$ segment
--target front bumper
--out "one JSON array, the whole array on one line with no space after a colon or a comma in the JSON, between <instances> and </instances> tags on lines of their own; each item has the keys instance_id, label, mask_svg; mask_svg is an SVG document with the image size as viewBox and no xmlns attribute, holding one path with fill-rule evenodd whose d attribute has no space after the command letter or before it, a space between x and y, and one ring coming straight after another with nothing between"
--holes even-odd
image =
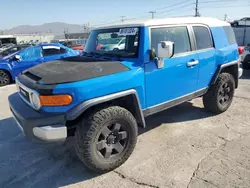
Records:
<instances>
[{"instance_id":1,"label":"front bumper","mask_svg":"<svg viewBox=\"0 0 250 188\"><path fill-rule=\"evenodd\" d=\"M16 120L17 124L27 138L34 142L40 143L49 142L62 142L66 140L67 136L67 128L65 125L66 123L65 114L52 113L48 113L40 112L36 111L25 103L21 98L18 93L13 93L15 94L10 95L8 99L9 100L10 110L12 111L14 119Z\"/></svg>"}]
</instances>

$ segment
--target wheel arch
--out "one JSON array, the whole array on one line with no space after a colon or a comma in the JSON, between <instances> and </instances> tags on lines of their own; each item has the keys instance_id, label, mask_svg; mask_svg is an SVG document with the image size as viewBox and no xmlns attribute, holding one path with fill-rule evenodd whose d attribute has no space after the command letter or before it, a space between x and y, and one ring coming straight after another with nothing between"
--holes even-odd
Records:
<instances>
[{"instance_id":1,"label":"wheel arch","mask_svg":"<svg viewBox=\"0 0 250 188\"><path fill-rule=\"evenodd\" d=\"M238 85L238 72L239 66L238 61L234 61L232 62L220 65L216 71L214 76L213 76L212 80L210 84L211 85L215 84L220 74L224 72L230 73L234 78L235 80L235 86L237 89Z\"/></svg>"},{"instance_id":2,"label":"wheel arch","mask_svg":"<svg viewBox=\"0 0 250 188\"><path fill-rule=\"evenodd\" d=\"M134 116L137 121L138 125L144 127L146 126L144 116L141 107L140 101L137 93L135 89L132 89L128 90L112 94L92 99L85 101L69 111L66 116L67 121L73 121L80 118L81 117L88 111L94 108L106 105L115 105L123 107L130 111Z\"/></svg>"},{"instance_id":3,"label":"wheel arch","mask_svg":"<svg viewBox=\"0 0 250 188\"><path fill-rule=\"evenodd\" d=\"M3 68L0 67L0 71L3 71L6 72L10 77L12 83L14 80L10 70Z\"/></svg>"}]
</instances>

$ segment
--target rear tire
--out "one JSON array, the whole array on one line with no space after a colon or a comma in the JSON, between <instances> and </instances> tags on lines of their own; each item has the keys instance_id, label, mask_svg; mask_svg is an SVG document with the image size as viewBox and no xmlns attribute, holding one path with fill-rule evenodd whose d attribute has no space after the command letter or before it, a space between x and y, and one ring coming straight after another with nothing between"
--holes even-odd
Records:
<instances>
[{"instance_id":1,"label":"rear tire","mask_svg":"<svg viewBox=\"0 0 250 188\"><path fill-rule=\"evenodd\" d=\"M235 89L235 80L233 76L231 74L227 73L221 73L218 78L215 84L210 87L208 91L203 97L203 102L205 109L216 114L219 114L225 112L230 106L233 100L234 93Z\"/></svg>"},{"instance_id":2,"label":"rear tire","mask_svg":"<svg viewBox=\"0 0 250 188\"><path fill-rule=\"evenodd\" d=\"M8 85L11 83L11 79L10 75L7 71L3 70L0 70L0 87Z\"/></svg>"},{"instance_id":3,"label":"rear tire","mask_svg":"<svg viewBox=\"0 0 250 188\"><path fill-rule=\"evenodd\" d=\"M75 139L76 142L75 147L76 152L80 160L89 168L97 172L101 173L110 171L118 167L124 163L129 157L132 153L136 144L138 132L137 123L135 119L131 113L127 110L123 108L116 106L109 107L90 113L87 117L83 118L76 130Z\"/></svg>"}]
</instances>

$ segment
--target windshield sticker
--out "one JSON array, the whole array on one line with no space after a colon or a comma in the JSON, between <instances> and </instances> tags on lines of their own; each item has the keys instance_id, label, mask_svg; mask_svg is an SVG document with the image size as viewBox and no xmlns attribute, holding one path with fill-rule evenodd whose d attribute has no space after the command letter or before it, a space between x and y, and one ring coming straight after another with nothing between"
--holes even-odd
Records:
<instances>
[{"instance_id":1,"label":"windshield sticker","mask_svg":"<svg viewBox=\"0 0 250 188\"><path fill-rule=\"evenodd\" d=\"M118 33L118 35L126 36L129 35L136 35L136 34L138 30L138 28L121 28Z\"/></svg>"}]
</instances>

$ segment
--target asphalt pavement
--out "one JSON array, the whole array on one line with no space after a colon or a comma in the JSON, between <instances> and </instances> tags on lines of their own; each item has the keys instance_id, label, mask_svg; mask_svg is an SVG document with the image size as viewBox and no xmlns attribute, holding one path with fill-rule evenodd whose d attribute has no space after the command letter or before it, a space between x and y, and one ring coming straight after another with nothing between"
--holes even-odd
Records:
<instances>
[{"instance_id":1,"label":"asphalt pavement","mask_svg":"<svg viewBox=\"0 0 250 188\"><path fill-rule=\"evenodd\" d=\"M201 99L196 99L150 117L146 119L147 128L139 130L138 142L134 152L127 162L119 168L109 173L100 175L89 171L77 158L73 148L74 141L72 138L62 145L36 145L28 142L16 125L9 110L7 97L16 90L14 85L0 88L0 188L18 188L22 187L26 188L33 187L37 188L52 187L88 188L93 187L111 188L136 187L148 187L159 188L163 187L192 188L199 188L204 187L213 188L250 187L250 78L250 71L245 71L236 94L232 105L228 111L222 114L215 116L205 111Z\"/></svg>"}]
</instances>

